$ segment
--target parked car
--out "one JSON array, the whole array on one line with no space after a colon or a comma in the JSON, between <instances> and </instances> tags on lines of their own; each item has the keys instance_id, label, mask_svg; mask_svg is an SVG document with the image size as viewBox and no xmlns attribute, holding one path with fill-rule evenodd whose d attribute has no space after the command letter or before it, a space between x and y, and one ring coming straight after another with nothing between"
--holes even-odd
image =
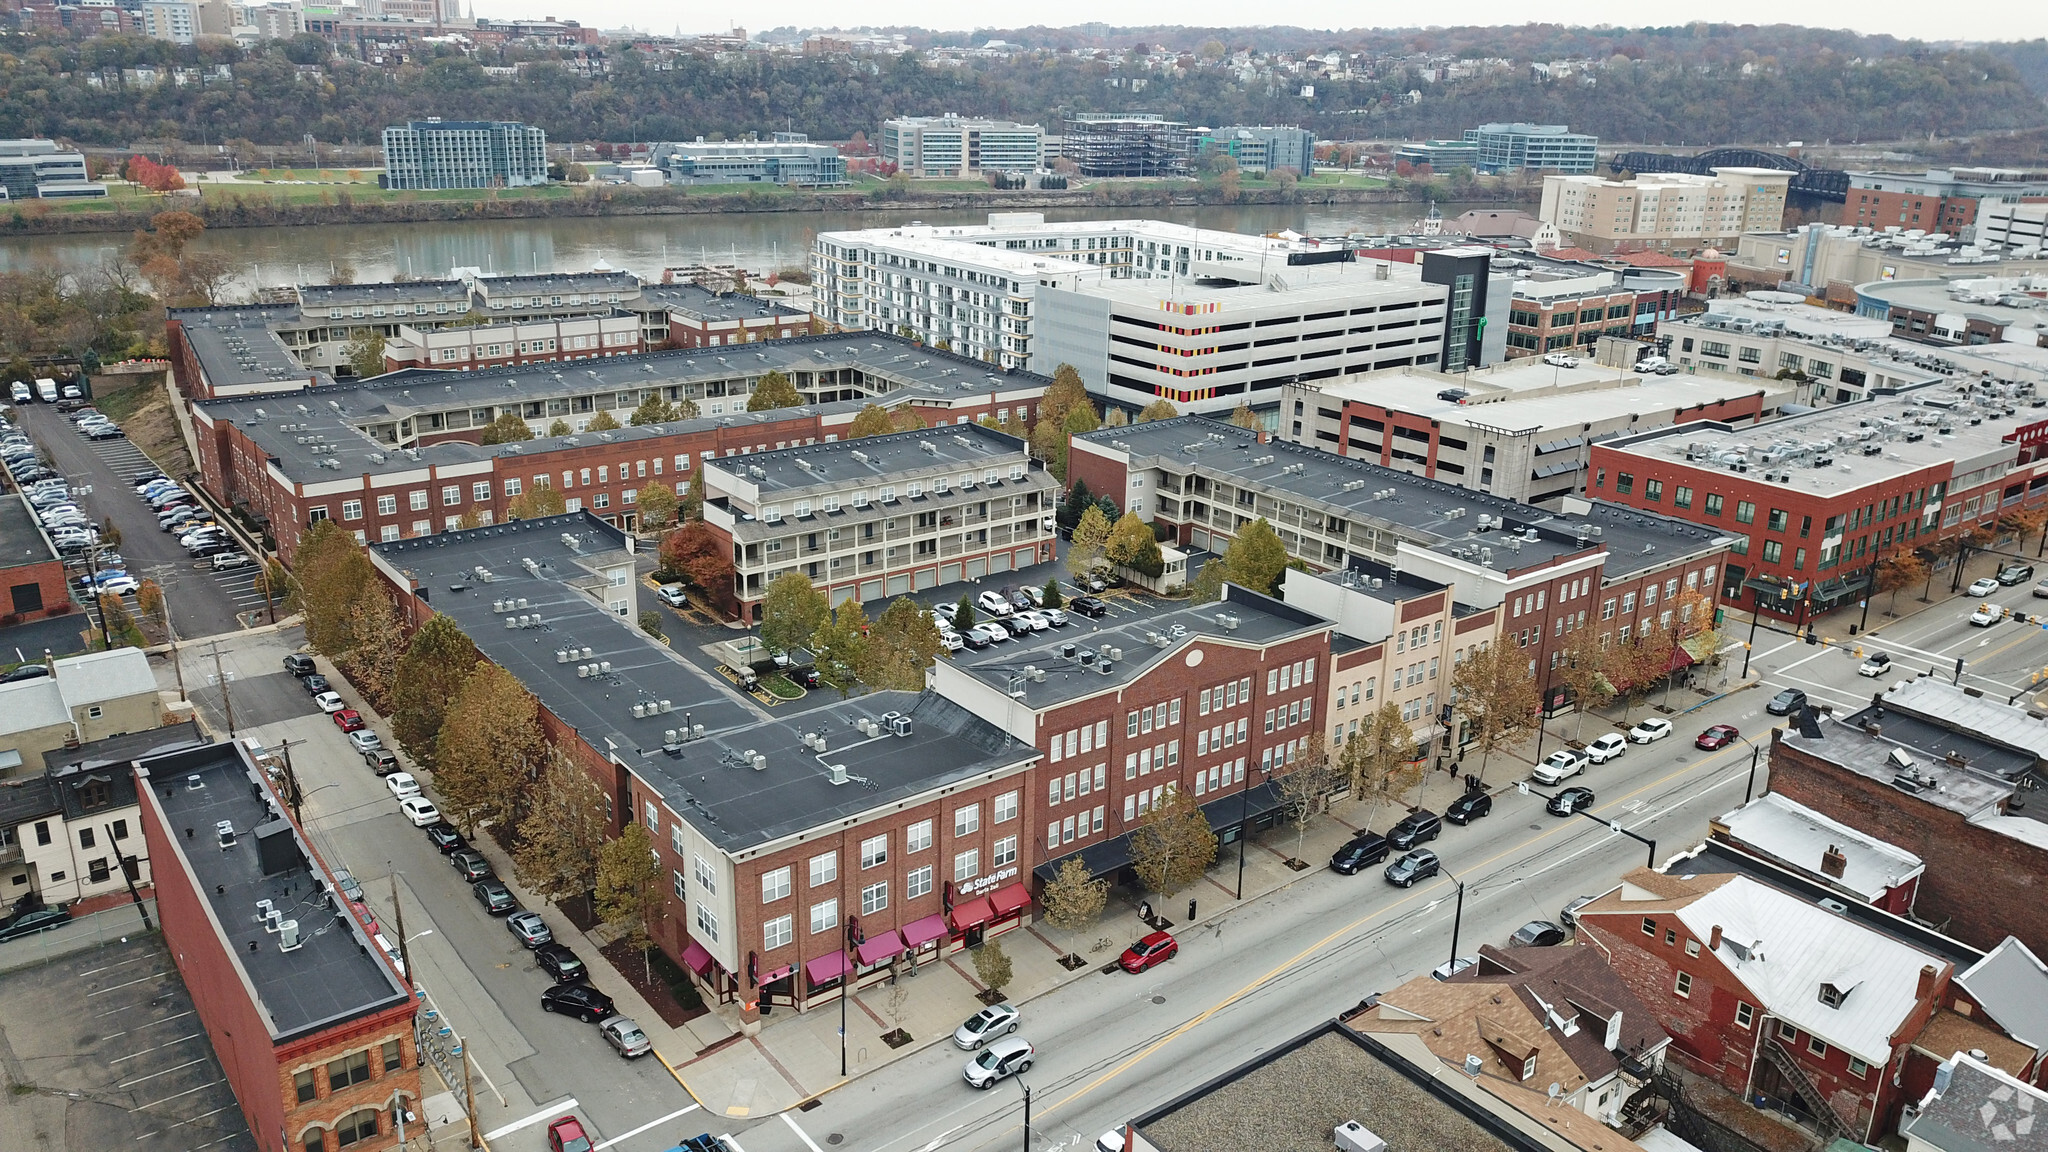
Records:
<instances>
[{"instance_id":1,"label":"parked car","mask_svg":"<svg viewBox=\"0 0 2048 1152\"><path fill-rule=\"evenodd\" d=\"M210 565L213 571L227 571L253 565L254 561L249 555L230 544L223 543L220 550L211 556Z\"/></svg>"},{"instance_id":2,"label":"parked car","mask_svg":"<svg viewBox=\"0 0 2048 1152\"><path fill-rule=\"evenodd\" d=\"M1586 746L1585 755L1592 764L1603 764L1624 755L1627 749L1628 741L1621 733L1611 732L1596 738Z\"/></svg>"},{"instance_id":3,"label":"parked car","mask_svg":"<svg viewBox=\"0 0 2048 1152\"><path fill-rule=\"evenodd\" d=\"M1777 694L1766 704L1766 711L1772 715L1785 716L1805 706L1807 702L1807 695L1800 689L1784 689Z\"/></svg>"},{"instance_id":4,"label":"parked car","mask_svg":"<svg viewBox=\"0 0 2048 1152\"><path fill-rule=\"evenodd\" d=\"M493 873L492 867L487 858L473 849L463 849L450 854L449 859L451 864L465 880L472 883L491 877Z\"/></svg>"},{"instance_id":5,"label":"parked car","mask_svg":"<svg viewBox=\"0 0 2048 1152\"><path fill-rule=\"evenodd\" d=\"M958 633L966 648L972 650L985 650L991 646L991 642L986 634L980 631L978 626L963 633Z\"/></svg>"},{"instance_id":6,"label":"parked car","mask_svg":"<svg viewBox=\"0 0 2048 1152\"><path fill-rule=\"evenodd\" d=\"M1405 888L1410 887L1418 881L1439 874L1441 870L1441 860L1435 852L1429 849L1417 848L1406 853L1384 869L1384 878L1395 886Z\"/></svg>"},{"instance_id":7,"label":"parked car","mask_svg":"<svg viewBox=\"0 0 2048 1152\"><path fill-rule=\"evenodd\" d=\"M372 769L374 774L381 778L399 770L399 761L393 752L383 749L364 751L363 756L366 764Z\"/></svg>"},{"instance_id":8,"label":"parked car","mask_svg":"<svg viewBox=\"0 0 2048 1152\"><path fill-rule=\"evenodd\" d=\"M2035 584L2032 590L2032 595L2037 598L2048 598L2048 578L2045 578Z\"/></svg>"},{"instance_id":9,"label":"parked car","mask_svg":"<svg viewBox=\"0 0 2048 1152\"><path fill-rule=\"evenodd\" d=\"M1968 586L1967 594L1974 597L1987 595L1995 591L2000 585L1994 577L1984 577L1973 582Z\"/></svg>"},{"instance_id":10,"label":"parked car","mask_svg":"<svg viewBox=\"0 0 2048 1152\"><path fill-rule=\"evenodd\" d=\"M1586 905L1599 898L1595 895L1582 895L1576 897L1560 910L1559 917L1561 923L1569 928L1577 928L1577 912Z\"/></svg>"},{"instance_id":11,"label":"parked car","mask_svg":"<svg viewBox=\"0 0 2048 1152\"><path fill-rule=\"evenodd\" d=\"M2033 577L2035 571L2033 566L2022 563L2007 565L1999 569L1996 579L1999 584L2005 586L2015 586Z\"/></svg>"},{"instance_id":12,"label":"parked car","mask_svg":"<svg viewBox=\"0 0 2048 1152\"><path fill-rule=\"evenodd\" d=\"M593 1144L579 1120L573 1116L563 1116L550 1122L547 1131L547 1142L548 1152L592 1152Z\"/></svg>"},{"instance_id":13,"label":"parked car","mask_svg":"<svg viewBox=\"0 0 2048 1152\"><path fill-rule=\"evenodd\" d=\"M283 658L283 667L291 675L302 678L315 674L318 669L313 657L295 653L287 655Z\"/></svg>"},{"instance_id":14,"label":"parked car","mask_svg":"<svg viewBox=\"0 0 2048 1152\"><path fill-rule=\"evenodd\" d=\"M1436 814L1425 809L1418 809L1389 829L1386 839L1397 849L1406 850L1436 838L1441 835L1441 820Z\"/></svg>"},{"instance_id":15,"label":"parked car","mask_svg":"<svg viewBox=\"0 0 2048 1152\"><path fill-rule=\"evenodd\" d=\"M1566 934L1565 930L1558 925L1548 921L1534 920L1523 925L1509 937L1509 947L1546 947L1555 945L1561 942Z\"/></svg>"},{"instance_id":16,"label":"parked car","mask_svg":"<svg viewBox=\"0 0 2048 1152\"><path fill-rule=\"evenodd\" d=\"M359 882L355 880L351 872L345 869L335 870L334 877L337 886L347 899L353 902L361 902L364 898L363 890Z\"/></svg>"},{"instance_id":17,"label":"parked car","mask_svg":"<svg viewBox=\"0 0 2048 1152\"><path fill-rule=\"evenodd\" d=\"M332 720L343 733L352 733L364 727L366 723L359 712L352 708L344 708L331 714Z\"/></svg>"},{"instance_id":18,"label":"parked car","mask_svg":"<svg viewBox=\"0 0 2048 1152\"><path fill-rule=\"evenodd\" d=\"M957 1028L953 1038L956 1045L965 1050L977 1049L996 1036L1015 1032L1020 1019L1020 1012L1012 1005L1006 1002L983 1008Z\"/></svg>"},{"instance_id":19,"label":"parked car","mask_svg":"<svg viewBox=\"0 0 2048 1152\"><path fill-rule=\"evenodd\" d=\"M309 673L300 678L302 685L309 695L316 697L331 692L331 685L327 678L317 673Z\"/></svg>"},{"instance_id":20,"label":"parked car","mask_svg":"<svg viewBox=\"0 0 2048 1152\"><path fill-rule=\"evenodd\" d=\"M119 595L136 592L139 588L139 582L131 576L123 574L102 581L99 586L99 592L103 595Z\"/></svg>"},{"instance_id":21,"label":"parked car","mask_svg":"<svg viewBox=\"0 0 2048 1152\"><path fill-rule=\"evenodd\" d=\"M1588 762L1587 756L1572 749L1556 749L1532 770L1532 779L1541 784L1553 785L1583 772Z\"/></svg>"},{"instance_id":22,"label":"parked car","mask_svg":"<svg viewBox=\"0 0 2048 1152\"><path fill-rule=\"evenodd\" d=\"M534 947L535 964L558 983L573 982L582 978L588 970L571 949L558 942L548 942Z\"/></svg>"},{"instance_id":23,"label":"parked car","mask_svg":"<svg viewBox=\"0 0 2048 1152\"><path fill-rule=\"evenodd\" d=\"M1010 615L1014 610L1008 599L1000 591L988 590L979 594L974 601L977 608L994 616L1000 617Z\"/></svg>"},{"instance_id":24,"label":"parked car","mask_svg":"<svg viewBox=\"0 0 2048 1152\"><path fill-rule=\"evenodd\" d=\"M0 676L0 683L11 683L50 676L51 672L47 665L40 663L25 663Z\"/></svg>"},{"instance_id":25,"label":"parked car","mask_svg":"<svg viewBox=\"0 0 2048 1152\"><path fill-rule=\"evenodd\" d=\"M379 750L383 747L380 736L374 732L364 729L348 732L348 739L358 752L367 752Z\"/></svg>"},{"instance_id":26,"label":"parked car","mask_svg":"<svg viewBox=\"0 0 2048 1152\"><path fill-rule=\"evenodd\" d=\"M1017 612L1027 611L1036 607L1039 601L1036 589L1029 589L1012 588L1005 590L1005 594L1013 610Z\"/></svg>"},{"instance_id":27,"label":"parked car","mask_svg":"<svg viewBox=\"0 0 2048 1152\"><path fill-rule=\"evenodd\" d=\"M1038 615L1046 619L1054 629L1068 627L1071 621L1062 608L1041 608L1036 610Z\"/></svg>"},{"instance_id":28,"label":"parked car","mask_svg":"<svg viewBox=\"0 0 2048 1152\"><path fill-rule=\"evenodd\" d=\"M316 694L314 698L315 703L325 712L330 714L339 712L347 707L344 701L335 692L327 691Z\"/></svg>"},{"instance_id":29,"label":"parked car","mask_svg":"<svg viewBox=\"0 0 2048 1152\"><path fill-rule=\"evenodd\" d=\"M1473 966L1479 961L1476 956L1458 957L1432 968L1431 974L1432 978L1438 981L1447 981L1457 974Z\"/></svg>"},{"instance_id":30,"label":"parked car","mask_svg":"<svg viewBox=\"0 0 2048 1152\"><path fill-rule=\"evenodd\" d=\"M1484 791L1470 791L1448 805L1443 815L1443 820L1464 826L1491 813L1492 796Z\"/></svg>"},{"instance_id":31,"label":"parked car","mask_svg":"<svg viewBox=\"0 0 2048 1152\"><path fill-rule=\"evenodd\" d=\"M656 592L656 598L672 607L679 608L686 606L687 602L683 585L679 583L673 583L660 586Z\"/></svg>"},{"instance_id":32,"label":"parked car","mask_svg":"<svg viewBox=\"0 0 2048 1152\"><path fill-rule=\"evenodd\" d=\"M411 796L400 800L401 813L415 826L424 828L442 821L441 813L431 802L419 796Z\"/></svg>"},{"instance_id":33,"label":"parked car","mask_svg":"<svg viewBox=\"0 0 2048 1152\"><path fill-rule=\"evenodd\" d=\"M588 985L577 983L560 983L544 991L541 998L541 1006L545 1011L577 1016L586 1022L595 1022L616 1014L616 1008L610 997Z\"/></svg>"},{"instance_id":34,"label":"parked car","mask_svg":"<svg viewBox=\"0 0 2048 1152\"><path fill-rule=\"evenodd\" d=\"M1892 670L1893 659L1885 652L1874 652L1865 658L1858 668L1858 675L1868 677L1878 677L1886 674Z\"/></svg>"},{"instance_id":35,"label":"parked car","mask_svg":"<svg viewBox=\"0 0 2048 1152\"><path fill-rule=\"evenodd\" d=\"M411 773L399 772L388 775L385 779L386 787L396 799L401 799L422 794L420 784Z\"/></svg>"},{"instance_id":36,"label":"parked car","mask_svg":"<svg viewBox=\"0 0 2048 1152\"><path fill-rule=\"evenodd\" d=\"M0 941L10 940L51 930L62 926L72 918L68 909L60 907L42 907L18 913L0 925Z\"/></svg>"},{"instance_id":37,"label":"parked car","mask_svg":"<svg viewBox=\"0 0 2048 1152\"><path fill-rule=\"evenodd\" d=\"M442 822L426 826L423 830L430 842L443 854L449 854L467 847L467 842L453 825Z\"/></svg>"},{"instance_id":38,"label":"parked car","mask_svg":"<svg viewBox=\"0 0 2048 1152\"><path fill-rule=\"evenodd\" d=\"M1093 619L1100 619L1108 613L1108 603L1096 597L1083 595L1068 601L1067 608Z\"/></svg>"},{"instance_id":39,"label":"parked car","mask_svg":"<svg viewBox=\"0 0 2048 1152\"><path fill-rule=\"evenodd\" d=\"M1377 864L1384 860L1391 850L1386 838L1378 834L1367 831L1359 834L1338 849L1331 858L1330 867L1342 875L1354 875L1364 867Z\"/></svg>"},{"instance_id":40,"label":"parked car","mask_svg":"<svg viewBox=\"0 0 2048 1152\"><path fill-rule=\"evenodd\" d=\"M489 915L504 915L518 909L517 901L502 880L492 877L475 881L472 885L473 894Z\"/></svg>"},{"instance_id":41,"label":"parked car","mask_svg":"<svg viewBox=\"0 0 2048 1152\"><path fill-rule=\"evenodd\" d=\"M1546 811L1553 815L1568 816L1589 808L1595 801L1595 794L1591 789L1581 786L1574 786L1563 790L1552 797L1546 805Z\"/></svg>"},{"instance_id":42,"label":"parked car","mask_svg":"<svg viewBox=\"0 0 2048 1152\"><path fill-rule=\"evenodd\" d=\"M966 643L959 633L949 630L941 632L940 637L942 645L947 652L959 652L967 647Z\"/></svg>"},{"instance_id":43,"label":"parked car","mask_svg":"<svg viewBox=\"0 0 2048 1152\"><path fill-rule=\"evenodd\" d=\"M1717 750L1727 746L1740 737L1739 729L1735 726L1727 724L1717 724L1709 727L1699 734L1695 742L1697 748L1705 750Z\"/></svg>"},{"instance_id":44,"label":"parked car","mask_svg":"<svg viewBox=\"0 0 2048 1152\"><path fill-rule=\"evenodd\" d=\"M508 930L518 938L525 947L532 950L553 940L551 929L538 914L530 911L517 911L508 916L506 922Z\"/></svg>"},{"instance_id":45,"label":"parked car","mask_svg":"<svg viewBox=\"0 0 2048 1152\"><path fill-rule=\"evenodd\" d=\"M985 621L976 625L969 633L979 635L990 643L1000 643L1011 639L1011 634L1004 626L993 621Z\"/></svg>"},{"instance_id":46,"label":"parked car","mask_svg":"<svg viewBox=\"0 0 2048 1152\"><path fill-rule=\"evenodd\" d=\"M1141 973L1178 954L1178 941L1167 931L1156 931L1146 936L1126 949L1119 958L1118 963L1123 970L1130 973Z\"/></svg>"},{"instance_id":47,"label":"parked car","mask_svg":"<svg viewBox=\"0 0 2048 1152\"><path fill-rule=\"evenodd\" d=\"M1050 629L1050 622L1034 609L1020 609L1011 617L1012 630L1044 631Z\"/></svg>"},{"instance_id":48,"label":"parked car","mask_svg":"<svg viewBox=\"0 0 2048 1152\"><path fill-rule=\"evenodd\" d=\"M974 1088L986 1090L1003 1078L1026 1071L1031 1067L1036 1050L1029 1042L1021 1038L1007 1037L992 1044L967 1063L963 1071L964 1080Z\"/></svg>"},{"instance_id":49,"label":"parked car","mask_svg":"<svg viewBox=\"0 0 2048 1152\"><path fill-rule=\"evenodd\" d=\"M652 1051L651 1042L635 1021L628 1017L615 1015L602 1020L599 1025L600 1034L621 1056L631 1060Z\"/></svg>"}]
</instances>

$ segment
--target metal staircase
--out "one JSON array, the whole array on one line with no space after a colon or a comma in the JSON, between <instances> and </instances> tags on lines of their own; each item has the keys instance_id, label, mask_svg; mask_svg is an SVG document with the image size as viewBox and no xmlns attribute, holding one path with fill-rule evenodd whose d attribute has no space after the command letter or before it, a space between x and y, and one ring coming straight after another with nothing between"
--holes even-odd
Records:
<instances>
[{"instance_id":1,"label":"metal staircase","mask_svg":"<svg viewBox=\"0 0 2048 1152\"><path fill-rule=\"evenodd\" d=\"M1761 1054L1783 1077L1794 1089L1813 1122L1829 1137L1854 1139L1849 1127L1829 1104L1826 1097L1812 1082L1798 1062L1775 1038L1770 1038L1761 1047Z\"/></svg>"}]
</instances>

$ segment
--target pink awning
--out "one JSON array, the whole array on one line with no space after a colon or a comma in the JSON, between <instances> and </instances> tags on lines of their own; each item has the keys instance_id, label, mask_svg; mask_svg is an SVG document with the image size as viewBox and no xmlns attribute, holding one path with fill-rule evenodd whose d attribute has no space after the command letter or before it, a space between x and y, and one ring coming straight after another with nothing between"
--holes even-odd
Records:
<instances>
[{"instance_id":1,"label":"pink awning","mask_svg":"<svg viewBox=\"0 0 2048 1152\"><path fill-rule=\"evenodd\" d=\"M703 946L694 940L690 941L682 957L683 964L700 977L704 976L713 963L713 958Z\"/></svg>"},{"instance_id":2,"label":"pink awning","mask_svg":"<svg viewBox=\"0 0 2048 1152\"><path fill-rule=\"evenodd\" d=\"M950 922L954 932L964 932L992 920L995 914L987 898L978 897L956 905L950 914Z\"/></svg>"},{"instance_id":3,"label":"pink awning","mask_svg":"<svg viewBox=\"0 0 2048 1152\"><path fill-rule=\"evenodd\" d=\"M901 935L907 947L915 950L930 942L947 936L950 932L943 915L935 914L912 923L901 930Z\"/></svg>"},{"instance_id":4,"label":"pink awning","mask_svg":"<svg viewBox=\"0 0 2048 1152\"><path fill-rule=\"evenodd\" d=\"M774 983L791 975L795 970L795 964L784 964L763 974L759 984L763 986Z\"/></svg>"},{"instance_id":5,"label":"pink awning","mask_svg":"<svg viewBox=\"0 0 2048 1152\"><path fill-rule=\"evenodd\" d=\"M871 937L856 948L856 955L860 966L864 967L876 964L894 957L905 950L903 939L896 930L892 929L877 936Z\"/></svg>"},{"instance_id":6,"label":"pink awning","mask_svg":"<svg viewBox=\"0 0 2048 1152\"><path fill-rule=\"evenodd\" d=\"M1029 906L1032 900L1028 886L1021 882L1006 886L995 891L988 897L994 912L994 918L998 919L1009 916Z\"/></svg>"},{"instance_id":7,"label":"pink awning","mask_svg":"<svg viewBox=\"0 0 2048 1152\"><path fill-rule=\"evenodd\" d=\"M813 985L826 983L840 978L854 971L843 951L836 951L830 954L812 959L806 966L806 974Z\"/></svg>"}]
</instances>

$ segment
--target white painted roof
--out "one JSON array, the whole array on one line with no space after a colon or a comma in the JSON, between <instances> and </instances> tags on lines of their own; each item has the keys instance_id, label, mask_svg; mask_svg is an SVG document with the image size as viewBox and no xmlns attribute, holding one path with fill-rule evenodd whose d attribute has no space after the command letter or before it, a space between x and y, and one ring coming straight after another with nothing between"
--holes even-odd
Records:
<instances>
[{"instance_id":1,"label":"white painted roof","mask_svg":"<svg viewBox=\"0 0 2048 1152\"><path fill-rule=\"evenodd\" d=\"M1746 986L1766 1012L1872 1064L1881 1064L1891 1057L1890 1038L1914 1008L1920 971L1928 965L1941 972L1947 962L1824 909L1740 875L1681 908L1677 914L1696 938L1709 941L1716 925L1724 931L1715 957ZM1820 1000L1821 985L1829 984L1848 993L1840 1005L1831 1007Z\"/></svg>"},{"instance_id":2,"label":"white painted roof","mask_svg":"<svg viewBox=\"0 0 2048 1152\"><path fill-rule=\"evenodd\" d=\"M1829 847L1836 847L1846 858L1845 874L1832 882L1873 902L1888 890L1920 874L1926 866L1919 857L1773 792L1719 818L1737 839L1807 872L1821 873L1822 860Z\"/></svg>"},{"instance_id":3,"label":"white painted roof","mask_svg":"<svg viewBox=\"0 0 2048 1152\"><path fill-rule=\"evenodd\" d=\"M2037 1049L2048 1048L2048 967L2016 938L2009 936L1982 959L1957 976L1956 981L2012 1038Z\"/></svg>"},{"instance_id":4,"label":"white painted roof","mask_svg":"<svg viewBox=\"0 0 2048 1152\"><path fill-rule=\"evenodd\" d=\"M49 676L0 686L0 734L23 732L69 723L71 719L58 686Z\"/></svg>"},{"instance_id":5,"label":"white painted roof","mask_svg":"<svg viewBox=\"0 0 2048 1152\"><path fill-rule=\"evenodd\" d=\"M2037 759L2048 760L2048 721L2031 716L2026 709L1980 695L1974 695L1934 677L1913 677L1901 682L1883 694L1886 707L1895 706L1989 742L2032 753Z\"/></svg>"},{"instance_id":6,"label":"white painted roof","mask_svg":"<svg viewBox=\"0 0 2048 1152\"><path fill-rule=\"evenodd\" d=\"M54 678L62 692L65 705L72 708L87 704L157 692L158 686L145 653L131 646L101 652L89 653L58 660Z\"/></svg>"}]
</instances>

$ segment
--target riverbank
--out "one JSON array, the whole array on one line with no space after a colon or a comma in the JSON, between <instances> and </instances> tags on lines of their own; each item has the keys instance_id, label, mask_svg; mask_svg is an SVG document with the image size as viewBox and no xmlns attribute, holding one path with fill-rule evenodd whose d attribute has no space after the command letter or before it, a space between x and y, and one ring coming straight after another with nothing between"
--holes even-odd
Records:
<instances>
[{"instance_id":1,"label":"riverbank","mask_svg":"<svg viewBox=\"0 0 2048 1152\"><path fill-rule=\"evenodd\" d=\"M1439 197L1429 186L1407 182L1364 184L1357 178L1319 178L1287 188L1247 185L1231 193L1190 183L1106 182L1070 191L931 190L914 187L905 192L810 192L778 188L733 192L616 186L576 189L559 186L457 193L391 193L369 186L356 188L346 185L283 189L209 181L167 196L128 196L53 205L40 201L21 202L0 213L0 237L131 232L145 227L157 212L182 209L198 215L209 229L578 218L850 212L922 213L969 210L1029 210L1422 203ZM1498 187L1468 190L1467 200L1504 204L1528 202L1528 190Z\"/></svg>"}]
</instances>

